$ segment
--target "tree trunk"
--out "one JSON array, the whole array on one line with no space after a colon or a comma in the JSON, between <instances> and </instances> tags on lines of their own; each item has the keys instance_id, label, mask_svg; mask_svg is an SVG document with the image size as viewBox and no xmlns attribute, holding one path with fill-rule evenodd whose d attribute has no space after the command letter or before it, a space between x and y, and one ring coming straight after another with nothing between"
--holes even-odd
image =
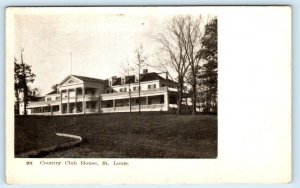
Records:
<instances>
[{"instance_id":1,"label":"tree trunk","mask_svg":"<svg viewBox=\"0 0 300 188\"><path fill-rule=\"evenodd\" d=\"M19 104L20 106L19 99L20 101L18 91L15 91L16 102L15 115L19 115L19 106L20 108Z\"/></svg>"},{"instance_id":2,"label":"tree trunk","mask_svg":"<svg viewBox=\"0 0 300 188\"><path fill-rule=\"evenodd\" d=\"M179 80L180 84L181 83L178 89L178 95L177 106L177 110L176 114L178 115L182 113L181 112L182 104L181 106L183 95L183 83L182 85L183 82Z\"/></svg>"},{"instance_id":3,"label":"tree trunk","mask_svg":"<svg viewBox=\"0 0 300 188\"><path fill-rule=\"evenodd\" d=\"M129 83L129 110L131 113L131 95L130 82Z\"/></svg>"},{"instance_id":4,"label":"tree trunk","mask_svg":"<svg viewBox=\"0 0 300 188\"><path fill-rule=\"evenodd\" d=\"M26 112L28 101L28 91L27 84L24 89L24 101L23 99L24 103L24 115L27 115L27 110Z\"/></svg>"},{"instance_id":5,"label":"tree trunk","mask_svg":"<svg viewBox=\"0 0 300 188\"><path fill-rule=\"evenodd\" d=\"M177 115L181 114L181 106L182 96L182 92L181 90L178 94L177 107L177 112L176 113Z\"/></svg>"},{"instance_id":6,"label":"tree trunk","mask_svg":"<svg viewBox=\"0 0 300 188\"><path fill-rule=\"evenodd\" d=\"M192 115L196 115L196 101L197 97L196 84L197 84L196 81L196 75L193 76L192 91Z\"/></svg>"}]
</instances>

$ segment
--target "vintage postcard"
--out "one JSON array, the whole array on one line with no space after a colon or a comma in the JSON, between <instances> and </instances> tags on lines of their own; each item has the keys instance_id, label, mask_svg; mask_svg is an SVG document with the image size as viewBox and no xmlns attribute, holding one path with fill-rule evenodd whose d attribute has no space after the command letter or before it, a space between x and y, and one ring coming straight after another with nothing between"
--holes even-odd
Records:
<instances>
[{"instance_id":1,"label":"vintage postcard","mask_svg":"<svg viewBox=\"0 0 300 188\"><path fill-rule=\"evenodd\" d=\"M188 184L211 183L287 183L291 181L291 8L286 6L250 7L226 7L184 6L182 7L10 7L6 9L6 178L8 184Z\"/></svg>"}]
</instances>

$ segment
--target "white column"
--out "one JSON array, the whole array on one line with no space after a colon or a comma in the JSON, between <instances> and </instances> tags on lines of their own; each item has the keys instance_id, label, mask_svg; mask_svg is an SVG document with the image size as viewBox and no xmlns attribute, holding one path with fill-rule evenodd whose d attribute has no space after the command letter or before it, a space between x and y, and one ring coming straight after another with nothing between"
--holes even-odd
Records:
<instances>
[{"instance_id":1,"label":"white column","mask_svg":"<svg viewBox=\"0 0 300 188\"><path fill-rule=\"evenodd\" d=\"M164 95L164 99L165 111L168 111L169 109L169 100L168 93L167 91Z\"/></svg>"},{"instance_id":2,"label":"white column","mask_svg":"<svg viewBox=\"0 0 300 188\"><path fill-rule=\"evenodd\" d=\"M102 107L100 94L99 93L98 100L98 112L101 112L101 109Z\"/></svg>"},{"instance_id":3,"label":"white column","mask_svg":"<svg viewBox=\"0 0 300 188\"><path fill-rule=\"evenodd\" d=\"M60 110L60 114L62 114L62 91L60 91L60 104L59 108Z\"/></svg>"},{"instance_id":4,"label":"white column","mask_svg":"<svg viewBox=\"0 0 300 188\"><path fill-rule=\"evenodd\" d=\"M77 113L77 88L75 88L75 113Z\"/></svg>"},{"instance_id":5,"label":"white column","mask_svg":"<svg viewBox=\"0 0 300 188\"><path fill-rule=\"evenodd\" d=\"M69 100L69 88L67 91L67 112L69 115L70 111Z\"/></svg>"},{"instance_id":6,"label":"white column","mask_svg":"<svg viewBox=\"0 0 300 188\"><path fill-rule=\"evenodd\" d=\"M115 99L113 99L113 107L115 111Z\"/></svg>"},{"instance_id":7,"label":"white column","mask_svg":"<svg viewBox=\"0 0 300 188\"><path fill-rule=\"evenodd\" d=\"M85 89L83 86L82 90L83 94L82 103L82 112L85 113L86 109L85 110L86 106L85 95Z\"/></svg>"},{"instance_id":8,"label":"white column","mask_svg":"<svg viewBox=\"0 0 300 188\"><path fill-rule=\"evenodd\" d=\"M146 96L146 106L148 109L148 96Z\"/></svg>"}]
</instances>

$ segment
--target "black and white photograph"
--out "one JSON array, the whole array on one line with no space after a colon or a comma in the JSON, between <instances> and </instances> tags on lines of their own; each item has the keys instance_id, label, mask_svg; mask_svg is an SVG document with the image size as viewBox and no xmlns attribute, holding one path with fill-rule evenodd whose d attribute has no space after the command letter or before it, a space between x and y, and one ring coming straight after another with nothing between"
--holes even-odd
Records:
<instances>
[{"instance_id":1,"label":"black and white photograph","mask_svg":"<svg viewBox=\"0 0 300 188\"><path fill-rule=\"evenodd\" d=\"M191 6L61 7L7 7L5 18L5 143L6 180L8 184L177 184L261 183L290 183L292 178L292 118L291 104L292 26L292 9L288 6L202 6Z\"/></svg>"},{"instance_id":2,"label":"black and white photograph","mask_svg":"<svg viewBox=\"0 0 300 188\"><path fill-rule=\"evenodd\" d=\"M48 14L22 14L15 17L14 26L14 70L15 114L15 157L50 158L217 158L217 153L218 61L218 19L216 15L198 12L186 13L164 13L160 11L156 13L103 13L99 11L91 14L62 13Z\"/></svg>"}]
</instances>

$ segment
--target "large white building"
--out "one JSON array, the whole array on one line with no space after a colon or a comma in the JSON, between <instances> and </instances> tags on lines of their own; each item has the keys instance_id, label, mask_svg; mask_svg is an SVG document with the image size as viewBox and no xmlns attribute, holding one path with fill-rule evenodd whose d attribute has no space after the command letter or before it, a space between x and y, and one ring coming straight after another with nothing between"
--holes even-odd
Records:
<instances>
[{"instance_id":1,"label":"large white building","mask_svg":"<svg viewBox=\"0 0 300 188\"><path fill-rule=\"evenodd\" d=\"M147 68L142 72L144 74L119 77L115 77L115 76L105 80L75 75L70 75L63 80L58 86L58 92L50 92L38 101L31 101L27 106L27 110L28 114L37 115L61 115L74 114L97 113L132 112L143 111L168 111L177 108L177 94L176 83L168 79L167 75L164 77L154 72L148 73ZM139 83L141 89L139 90Z\"/></svg>"}]
</instances>

